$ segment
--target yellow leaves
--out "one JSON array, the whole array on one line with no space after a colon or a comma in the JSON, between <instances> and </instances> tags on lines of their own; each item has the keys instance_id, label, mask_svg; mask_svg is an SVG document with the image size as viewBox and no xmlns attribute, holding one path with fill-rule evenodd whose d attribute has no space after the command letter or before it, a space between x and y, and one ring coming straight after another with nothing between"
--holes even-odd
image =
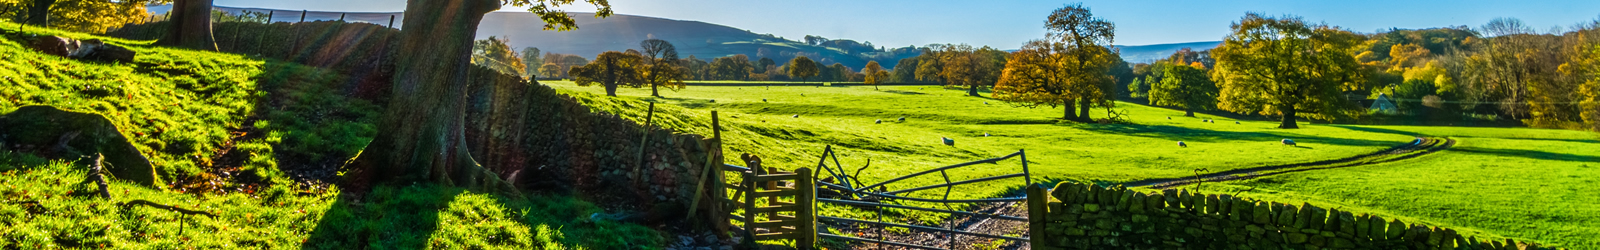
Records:
<instances>
[{"instance_id":1,"label":"yellow leaves","mask_svg":"<svg viewBox=\"0 0 1600 250\"><path fill-rule=\"evenodd\" d=\"M1198 62L1193 62L1188 65L1189 66L1195 68L1195 69L1206 70L1206 68L1203 63L1196 61Z\"/></svg>"}]
</instances>

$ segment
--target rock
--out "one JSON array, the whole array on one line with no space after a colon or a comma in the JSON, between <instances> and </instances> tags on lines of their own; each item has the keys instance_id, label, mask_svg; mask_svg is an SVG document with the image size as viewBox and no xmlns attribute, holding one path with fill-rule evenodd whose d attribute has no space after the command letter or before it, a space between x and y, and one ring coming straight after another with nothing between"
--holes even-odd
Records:
<instances>
[{"instance_id":1,"label":"rock","mask_svg":"<svg viewBox=\"0 0 1600 250\"><path fill-rule=\"evenodd\" d=\"M59 159L80 159L84 156L99 154L105 155L106 168L114 177L150 187L157 187L157 183L161 183L151 162L136 149L130 141L119 133L117 128L106 118L98 114L65 111L49 106L26 106L0 117L0 137L5 139L4 145L57 145L64 141L63 147L52 150L48 156Z\"/></svg>"},{"instance_id":2,"label":"rock","mask_svg":"<svg viewBox=\"0 0 1600 250\"><path fill-rule=\"evenodd\" d=\"M79 48L77 41L63 37L53 36L46 36L35 39L30 43L30 47L42 53L59 56L67 56L72 52Z\"/></svg>"}]
</instances>

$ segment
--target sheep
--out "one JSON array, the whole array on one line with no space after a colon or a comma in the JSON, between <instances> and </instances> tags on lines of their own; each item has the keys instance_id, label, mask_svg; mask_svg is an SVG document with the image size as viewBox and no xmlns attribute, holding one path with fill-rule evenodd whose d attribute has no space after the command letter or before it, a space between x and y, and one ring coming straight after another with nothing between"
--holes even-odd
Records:
<instances>
[{"instance_id":1,"label":"sheep","mask_svg":"<svg viewBox=\"0 0 1600 250\"><path fill-rule=\"evenodd\" d=\"M1238 121L1236 121L1235 124L1242 124Z\"/></svg>"},{"instance_id":2,"label":"sheep","mask_svg":"<svg viewBox=\"0 0 1600 250\"><path fill-rule=\"evenodd\" d=\"M882 122L882 120L881 119L877 119L875 122L875 124L881 124Z\"/></svg>"},{"instance_id":3,"label":"sheep","mask_svg":"<svg viewBox=\"0 0 1600 250\"><path fill-rule=\"evenodd\" d=\"M991 135L988 133L984 133L983 137L984 135L984 137L988 137Z\"/></svg>"},{"instance_id":4,"label":"sheep","mask_svg":"<svg viewBox=\"0 0 1600 250\"><path fill-rule=\"evenodd\" d=\"M905 117L901 117L897 120L900 122L905 122L906 117L905 119Z\"/></svg>"},{"instance_id":5,"label":"sheep","mask_svg":"<svg viewBox=\"0 0 1600 250\"><path fill-rule=\"evenodd\" d=\"M1172 119L1169 115L1167 118L1167 119L1171 120Z\"/></svg>"},{"instance_id":6,"label":"sheep","mask_svg":"<svg viewBox=\"0 0 1600 250\"><path fill-rule=\"evenodd\" d=\"M714 103L716 102L715 99L710 99L709 101L710 103Z\"/></svg>"},{"instance_id":7,"label":"sheep","mask_svg":"<svg viewBox=\"0 0 1600 250\"><path fill-rule=\"evenodd\" d=\"M942 137L942 140L945 145L949 146L953 146L954 144L954 140L950 138L944 137Z\"/></svg>"},{"instance_id":8,"label":"sheep","mask_svg":"<svg viewBox=\"0 0 1600 250\"><path fill-rule=\"evenodd\" d=\"M1282 144L1282 145L1298 147L1295 141L1294 141L1290 139L1283 139L1280 141Z\"/></svg>"},{"instance_id":9,"label":"sheep","mask_svg":"<svg viewBox=\"0 0 1600 250\"><path fill-rule=\"evenodd\" d=\"M985 101L984 103L985 105L989 105L989 103Z\"/></svg>"},{"instance_id":10,"label":"sheep","mask_svg":"<svg viewBox=\"0 0 1600 250\"><path fill-rule=\"evenodd\" d=\"M796 114L791 117L795 118L799 118L799 116L800 115Z\"/></svg>"},{"instance_id":11,"label":"sheep","mask_svg":"<svg viewBox=\"0 0 1600 250\"><path fill-rule=\"evenodd\" d=\"M1182 141L1178 141L1177 144L1178 146L1186 148L1187 146L1187 144L1186 143Z\"/></svg>"},{"instance_id":12,"label":"sheep","mask_svg":"<svg viewBox=\"0 0 1600 250\"><path fill-rule=\"evenodd\" d=\"M768 102L768 100L764 98L763 100L762 98L763 102Z\"/></svg>"}]
</instances>

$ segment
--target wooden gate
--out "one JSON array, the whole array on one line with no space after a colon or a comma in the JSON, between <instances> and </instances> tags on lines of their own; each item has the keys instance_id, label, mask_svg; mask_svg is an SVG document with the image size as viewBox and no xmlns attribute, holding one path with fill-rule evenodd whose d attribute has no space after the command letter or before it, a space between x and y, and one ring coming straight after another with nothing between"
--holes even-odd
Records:
<instances>
[{"instance_id":1,"label":"wooden gate","mask_svg":"<svg viewBox=\"0 0 1600 250\"><path fill-rule=\"evenodd\" d=\"M771 240L794 240L795 246L800 249L813 249L817 238L815 211L815 189L811 169L801 167L793 172L783 172L760 167L758 159L748 168L730 165L725 165L724 171L738 172L742 179L738 185L730 185L726 187L736 193L727 201L728 211L740 210L730 214L730 222L736 222L742 225L730 225L731 230L743 236L743 244L754 245L756 241Z\"/></svg>"}]
</instances>

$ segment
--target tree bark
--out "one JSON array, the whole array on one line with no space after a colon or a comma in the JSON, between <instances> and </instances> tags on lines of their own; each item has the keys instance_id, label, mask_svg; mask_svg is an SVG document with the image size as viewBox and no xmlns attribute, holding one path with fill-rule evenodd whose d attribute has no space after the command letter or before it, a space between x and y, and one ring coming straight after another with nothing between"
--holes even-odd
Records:
<instances>
[{"instance_id":1,"label":"tree bark","mask_svg":"<svg viewBox=\"0 0 1600 250\"><path fill-rule=\"evenodd\" d=\"M1281 112L1283 113L1282 121L1279 127L1281 129L1297 129L1298 127L1296 123L1296 110L1291 107L1286 108L1282 108Z\"/></svg>"},{"instance_id":2,"label":"tree bark","mask_svg":"<svg viewBox=\"0 0 1600 250\"><path fill-rule=\"evenodd\" d=\"M376 182L393 183L430 182L519 195L515 188L474 161L465 142L464 127L468 73L472 44L479 23L485 14L500 7L498 0L409 0L404 14L408 17L403 22L398 51L404 52L397 55L392 97L380 123L378 136L350 163L353 169L366 172L361 175Z\"/></svg>"},{"instance_id":3,"label":"tree bark","mask_svg":"<svg viewBox=\"0 0 1600 250\"><path fill-rule=\"evenodd\" d=\"M968 94L971 96L977 97L979 96L977 90L978 92L978 85L974 84L975 85L969 85Z\"/></svg>"},{"instance_id":4,"label":"tree bark","mask_svg":"<svg viewBox=\"0 0 1600 250\"><path fill-rule=\"evenodd\" d=\"M607 96L615 97L616 96L616 91L619 87L616 83L613 83L609 84L604 84L605 89L607 93Z\"/></svg>"},{"instance_id":5,"label":"tree bark","mask_svg":"<svg viewBox=\"0 0 1600 250\"><path fill-rule=\"evenodd\" d=\"M50 9L57 0L34 0L32 4L28 9L28 14L27 19L23 22L26 24L44 27L48 27L48 18Z\"/></svg>"},{"instance_id":6,"label":"tree bark","mask_svg":"<svg viewBox=\"0 0 1600 250\"><path fill-rule=\"evenodd\" d=\"M1068 100L1063 102L1064 107L1064 111L1063 120L1078 120L1075 111L1075 100Z\"/></svg>"},{"instance_id":7,"label":"tree bark","mask_svg":"<svg viewBox=\"0 0 1600 250\"><path fill-rule=\"evenodd\" d=\"M157 43L161 45L175 46L199 50L212 51L218 51L213 35L211 19L213 0L176 0L170 13L168 33Z\"/></svg>"},{"instance_id":8,"label":"tree bark","mask_svg":"<svg viewBox=\"0 0 1600 250\"><path fill-rule=\"evenodd\" d=\"M659 94L658 89L658 85L656 84L652 84L651 86L652 92L652 96L655 97L661 97Z\"/></svg>"},{"instance_id":9,"label":"tree bark","mask_svg":"<svg viewBox=\"0 0 1600 250\"><path fill-rule=\"evenodd\" d=\"M1192 109L1187 109L1186 107L1185 112L1186 110L1185 116L1188 117L1194 117L1194 111L1193 113Z\"/></svg>"},{"instance_id":10,"label":"tree bark","mask_svg":"<svg viewBox=\"0 0 1600 250\"><path fill-rule=\"evenodd\" d=\"M1090 112L1092 104L1088 98L1083 98L1079 100L1079 107L1081 115L1078 117L1081 121L1086 122L1093 122L1093 119L1091 117Z\"/></svg>"}]
</instances>

